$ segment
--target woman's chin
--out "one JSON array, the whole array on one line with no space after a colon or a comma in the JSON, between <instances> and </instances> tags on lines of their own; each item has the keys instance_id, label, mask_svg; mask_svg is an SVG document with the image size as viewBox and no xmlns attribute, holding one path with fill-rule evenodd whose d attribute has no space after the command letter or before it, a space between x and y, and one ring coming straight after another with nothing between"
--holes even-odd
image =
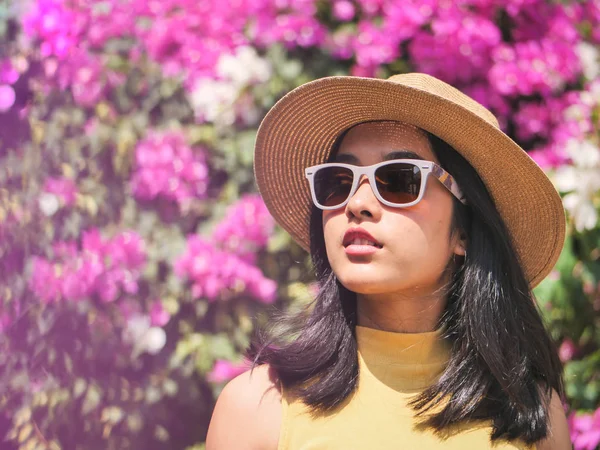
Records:
<instances>
[{"instance_id":1,"label":"woman's chin","mask_svg":"<svg viewBox=\"0 0 600 450\"><path fill-rule=\"evenodd\" d=\"M386 287L391 280L387 280L379 274L370 274L364 270L347 271L341 276L337 277L341 284L347 289L358 294L373 294L385 292L387 291Z\"/></svg>"}]
</instances>

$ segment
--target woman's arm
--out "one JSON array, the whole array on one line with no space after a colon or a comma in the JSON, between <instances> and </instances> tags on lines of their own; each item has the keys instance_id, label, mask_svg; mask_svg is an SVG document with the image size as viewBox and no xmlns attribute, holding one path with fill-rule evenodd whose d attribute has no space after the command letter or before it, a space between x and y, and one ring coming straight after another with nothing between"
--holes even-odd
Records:
<instances>
[{"instance_id":1,"label":"woman's arm","mask_svg":"<svg viewBox=\"0 0 600 450\"><path fill-rule=\"evenodd\" d=\"M272 373L267 365L256 366L251 375L249 369L232 380L225 386L218 398L209 426L206 443L206 450L277 450L281 421L281 395L278 389Z\"/></svg>"}]
</instances>

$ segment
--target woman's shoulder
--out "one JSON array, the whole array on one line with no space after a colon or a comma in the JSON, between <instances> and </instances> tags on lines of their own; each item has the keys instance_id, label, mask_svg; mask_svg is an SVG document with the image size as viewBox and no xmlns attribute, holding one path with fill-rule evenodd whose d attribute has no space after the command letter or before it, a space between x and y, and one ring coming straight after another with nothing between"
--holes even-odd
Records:
<instances>
[{"instance_id":1,"label":"woman's shoulder","mask_svg":"<svg viewBox=\"0 0 600 450\"><path fill-rule=\"evenodd\" d=\"M549 436L542 441L536 444L536 450L556 450L561 449L568 450L572 448L568 424L564 408L559 395L556 390L552 389L551 397L548 408L549 428Z\"/></svg>"},{"instance_id":2,"label":"woman's shoulder","mask_svg":"<svg viewBox=\"0 0 600 450\"><path fill-rule=\"evenodd\" d=\"M273 368L267 364L263 364L241 374L228 382L217 399L209 427L206 444L206 450L215 450L243 448L261 450L273 450L277 449L282 418L281 403L282 393L277 375Z\"/></svg>"}]
</instances>

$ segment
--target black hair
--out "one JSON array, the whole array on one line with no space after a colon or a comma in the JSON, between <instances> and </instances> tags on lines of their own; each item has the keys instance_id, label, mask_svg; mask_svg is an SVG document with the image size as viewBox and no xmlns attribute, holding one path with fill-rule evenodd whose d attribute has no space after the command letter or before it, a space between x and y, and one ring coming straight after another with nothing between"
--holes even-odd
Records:
<instances>
[{"instance_id":1,"label":"black hair","mask_svg":"<svg viewBox=\"0 0 600 450\"><path fill-rule=\"evenodd\" d=\"M540 312L505 224L479 175L466 159L444 141L431 133L426 132L434 152L443 168L453 175L463 190L468 207L454 198L451 233L462 232L466 238L467 255L461 264L449 263L453 273L447 289L447 302L438 324L451 344L449 360L438 381L424 390L410 403L423 424L442 434L452 425L468 420L490 420L493 428L491 439L523 440L529 445L549 436L549 404L553 389L564 399L562 368L555 345L545 328ZM269 329L257 330L245 355L256 365L268 363L287 392L297 396L315 413L333 411L356 389L359 371L355 327L357 321L356 294L345 288L336 278L327 260L322 224L322 211L313 206L310 226L311 256L319 289L315 299L298 312L279 313L271 320ZM432 409L444 398L449 400L434 414Z\"/></svg>"}]
</instances>

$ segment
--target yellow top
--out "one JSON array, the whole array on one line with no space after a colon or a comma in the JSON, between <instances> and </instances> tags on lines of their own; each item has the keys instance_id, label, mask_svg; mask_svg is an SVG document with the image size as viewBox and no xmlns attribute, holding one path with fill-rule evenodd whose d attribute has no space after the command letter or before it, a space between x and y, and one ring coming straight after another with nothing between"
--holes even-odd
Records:
<instances>
[{"instance_id":1,"label":"yellow top","mask_svg":"<svg viewBox=\"0 0 600 450\"><path fill-rule=\"evenodd\" d=\"M359 378L357 390L352 394L333 412L312 417L308 408L299 399L293 398L284 390L282 401L283 418L278 447L279 450L394 449L437 449L454 450L477 449L536 449L519 441L500 441L492 445L489 438L491 433L490 422L481 422L466 423L448 430L444 440L429 429L415 428L414 410L407 404L409 400L439 377L448 361L450 346L441 336L441 330L422 333L400 333L383 331L356 325L359 365Z\"/></svg>"}]
</instances>

